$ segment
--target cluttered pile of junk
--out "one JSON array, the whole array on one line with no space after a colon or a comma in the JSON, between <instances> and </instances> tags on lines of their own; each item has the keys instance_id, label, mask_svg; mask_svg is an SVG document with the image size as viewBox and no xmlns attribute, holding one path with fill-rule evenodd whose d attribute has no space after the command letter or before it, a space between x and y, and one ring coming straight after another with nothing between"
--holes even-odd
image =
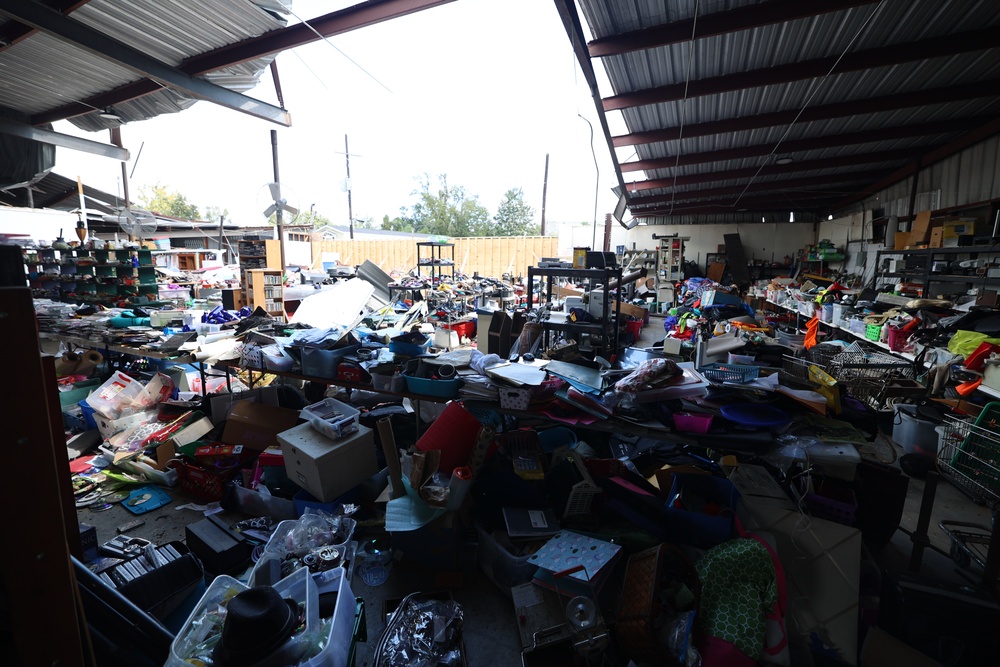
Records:
<instances>
[{"instance_id":1,"label":"cluttered pile of junk","mask_svg":"<svg viewBox=\"0 0 1000 667\"><path fill-rule=\"evenodd\" d=\"M755 311L738 289L690 278L665 322L665 338L653 346L618 349L612 360L581 354L569 331L546 348L535 308L501 355L471 346L437 345L435 327L401 319L399 328L374 328L371 284L350 279L305 300L288 323L258 313L215 315L175 348L188 365L160 358L152 365L110 369L91 356L88 367L66 362L66 425L92 435L96 448L71 461L78 509L87 511L171 512L173 492L247 518L231 522L212 515L187 526L185 542L151 546L124 533L102 543L91 568L102 580L162 620L182 607L166 664L348 664L359 636L352 582L377 585L403 564L445 572L463 568L465 548L474 541L478 569L512 600L510 611L518 620L524 664L857 664L866 636L883 635L882 645L916 641L884 603L870 552L889 543L900 522L909 478L936 468L985 503L1000 499L1000 404L984 401L976 390L996 381L1000 346L994 309L951 303L888 304L874 295L782 280L753 286L764 307ZM374 665L476 664L477 655L463 655L462 626L471 612L449 599L416 597L403 600L378 640ZM909 331L906 349L884 349L842 327L822 327L826 305L842 319ZM173 562L195 561L209 584L183 601L176 584L168 602L154 593ZM135 357L168 343L177 334L131 329ZM966 655L994 655L996 639L987 633L967 638ZM49 303L39 320L65 332L68 313ZM254 617L268 632L254 633Z\"/></svg>"}]
</instances>

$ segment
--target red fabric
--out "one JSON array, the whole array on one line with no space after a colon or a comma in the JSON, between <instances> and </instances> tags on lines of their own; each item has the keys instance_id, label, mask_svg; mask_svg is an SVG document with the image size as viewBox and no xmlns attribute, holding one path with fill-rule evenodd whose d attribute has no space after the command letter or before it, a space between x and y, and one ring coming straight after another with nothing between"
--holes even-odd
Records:
<instances>
[{"instance_id":1,"label":"red fabric","mask_svg":"<svg viewBox=\"0 0 1000 667\"><path fill-rule=\"evenodd\" d=\"M746 655L731 643L720 638L709 636L702 636L696 644L702 658L702 666L707 667L755 667L757 660Z\"/></svg>"}]
</instances>

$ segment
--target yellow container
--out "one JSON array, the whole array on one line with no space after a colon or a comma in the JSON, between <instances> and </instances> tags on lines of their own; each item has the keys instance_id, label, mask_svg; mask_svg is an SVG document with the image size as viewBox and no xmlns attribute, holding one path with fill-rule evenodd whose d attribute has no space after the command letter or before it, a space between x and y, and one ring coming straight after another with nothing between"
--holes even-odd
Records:
<instances>
[{"instance_id":1,"label":"yellow container","mask_svg":"<svg viewBox=\"0 0 1000 667\"><path fill-rule=\"evenodd\" d=\"M585 247L575 247L573 253L573 269L586 269L586 255L589 248Z\"/></svg>"}]
</instances>

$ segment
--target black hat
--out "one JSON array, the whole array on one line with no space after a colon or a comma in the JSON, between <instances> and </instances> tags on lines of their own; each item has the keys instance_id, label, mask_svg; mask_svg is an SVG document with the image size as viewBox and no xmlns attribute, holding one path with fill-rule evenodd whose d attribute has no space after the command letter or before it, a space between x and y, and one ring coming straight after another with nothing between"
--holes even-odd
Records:
<instances>
[{"instance_id":1,"label":"black hat","mask_svg":"<svg viewBox=\"0 0 1000 667\"><path fill-rule=\"evenodd\" d=\"M298 623L299 608L295 600L284 598L271 586L257 586L241 592L230 600L221 636L213 651L213 662L219 665L241 666L257 663L281 647L293 633Z\"/></svg>"}]
</instances>

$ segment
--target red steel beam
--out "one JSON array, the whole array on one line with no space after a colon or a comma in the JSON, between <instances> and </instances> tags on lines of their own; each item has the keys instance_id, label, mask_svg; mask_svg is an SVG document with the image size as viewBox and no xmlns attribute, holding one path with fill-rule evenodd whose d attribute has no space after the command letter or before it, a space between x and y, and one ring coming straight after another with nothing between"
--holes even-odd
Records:
<instances>
[{"instance_id":1,"label":"red steel beam","mask_svg":"<svg viewBox=\"0 0 1000 667\"><path fill-rule=\"evenodd\" d=\"M683 138L716 135L768 127L788 125L793 122L802 123L948 102L996 96L1000 88L1000 80L994 79L937 88L898 93L807 108L801 112L797 109L766 113L681 126L666 127L656 130L634 133L613 137L614 147L678 140L683 130Z\"/></svg>"},{"instance_id":2,"label":"red steel beam","mask_svg":"<svg viewBox=\"0 0 1000 667\"><path fill-rule=\"evenodd\" d=\"M37 29L14 20L9 20L0 27L0 52L20 42L36 33ZM92 0L36 0L38 4L56 10L64 15L68 15L77 9L89 3Z\"/></svg>"},{"instance_id":3,"label":"red steel beam","mask_svg":"<svg viewBox=\"0 0 1000 667\"><path fill-rule=\"evenodd\" d=\"M773 0L767 2L682 20L658 26L595 39L588 43L588 50L591 57L609 56L687 41L691 39L693 30L696 39L805 18L873 3L873 0L813 0L806 2L799 0Z\"/></svg>"},{"instance_id":4,"label":"red steel beam","mask_svg":"<svg viewBox=\"0 0 1000 667\"><path fill-rule=\"evenodd\" d=\"M991 121L994 116L977 116L879 129L785 141L781 145L781 154L804 151L928 135L946 134L960 131ZM623 163L620 165L623 172L646 171L698 164L768 155L774 151L774 144L769 143L681 155Z\"/></svg>"},{"instance_id":5,"label":"red steel beam","mask_svg":"<svg viewBox=\"0 0 1000 667\"><path fill-rule=\"evenodd\" d=\"M760 195L753 197L746 197L740 200L738 205L734 206L735 200L727 198L714 200L674 203L672 210L676 211L694 207L700 207L722 209L737 211L744 209L753 210L760 210L767 207L780 204L779 209L787 207L794 202L804 206L803 202L807 201L816 202L834 202L837 197L824 190L797 191L792 195L794 199L790 201L788 197L776 195ZM629 211L636 217L653 213L662 213L671 209L664 205L670 203L669 197L658 196L638 199L633 201L642 201L643 205L651 208L642 208L630 203Z\"/></svg>"},{"instance_id":6,"label":"red steel beam","mask_svg":"<svg viewBox=\"0 0 1000 667\"><path fill-rule=\"evenodd\" d=\"M654 203L663 203L687 201L697 201L710 197L748 192L774 190L788 190L802 187L819 186L825 186L837 183L858 182L874 182L886 176L889 172L885 170L864 172L852 172L820 176L803 177L778 181L761 181L747 184L692 190L631 200L632 205Z\"/></svg>"},{"instance_id":7,"label":"red steel beam","mask_svg":"<svg viewBox=\"0 0 1000 667\"><path fill-rule=\"evenodd\" d=\"M913 175L917 170L917 164L922 169L953 155L1000 132L1000 117L984 124L949 143L939 147L920 157L920 159L878 180L868 187L864 191L846 198L839 202L831 210L839 210L885 188L895 184Z\"/></svg>"},{"instance_id":8,"label":"red steel beam","mask_svg":"<svg viewBox=\"0 0 1000 667\"><path fill-rule=\"evenodd\" d=\"M191 76L197 76L319 40L319 36L302 23L279 29L187 59L175 68ZM308 21L324 37L333 36L426 9L449 3L455 0L371 0ZM142 79L108 91L32 116L29 123L37 125L86 114L97 108L103 108L138 98L160 90L160 85L148 79Z\"/></svg>"},{"instance_id":9,"label":"red steel beam","mask_svg":"<svg viewBox=\"0 0 1000 667\"><path fill-rule=\"evenodd\" d=\"M919 148L906 148L865 154L837 156L823 159L810 160L783 165L779 164L770 164L761 169L754 167L735 169L724 171L684 175L634 182L627 185L628 191L637 191L672 187L676 185L687 185L700 184L755 176L759 169L762 174L786 174L821 169L886 162L895 162L914 158L927 149Z\"/></svg>"},{"instance_id":10,"label":"red steel beam","mask_svg":"<svg viewBox=\"0 0 1000 667\"><path fill-rule=\"evenodd\" d=\"M1000 32L993 27L972 31L930 38L913 42L884 46L846 54L842 57L832 56L760 69L650 88L608 97L603 100L604 109L608 111L680 100L802 80L826 75L836 65L835 74L869 69L1000 47Z\"/></svg>"}]
</instances>

